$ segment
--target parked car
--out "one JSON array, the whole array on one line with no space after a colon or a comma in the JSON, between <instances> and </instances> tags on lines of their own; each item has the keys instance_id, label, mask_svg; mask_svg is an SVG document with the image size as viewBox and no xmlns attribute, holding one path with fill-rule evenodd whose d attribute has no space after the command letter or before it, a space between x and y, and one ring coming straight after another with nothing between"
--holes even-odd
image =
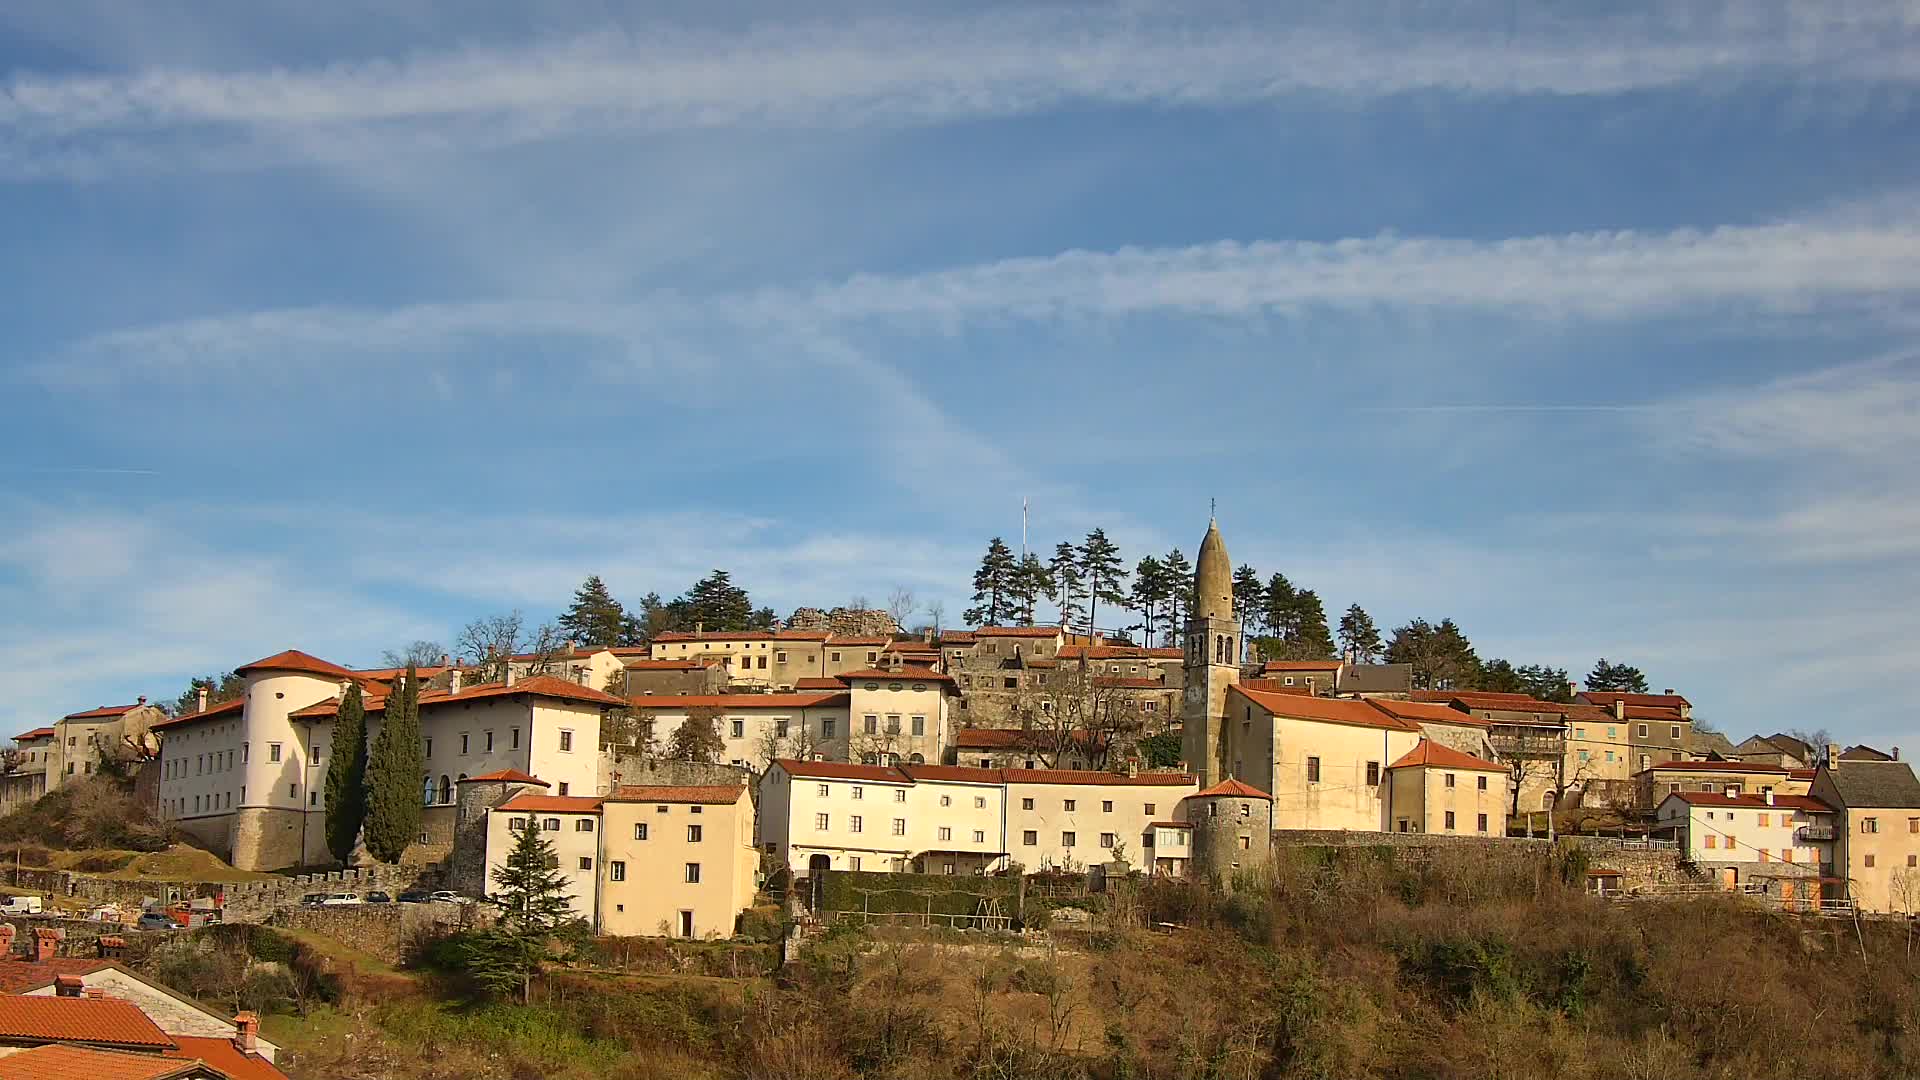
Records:
<instances>
[{"instance_id":1,"label":"parked car","mask_svg":"<svg viewBox=\"0 0 1920 1080\"><path fill-rule=\"evenodd\" d=\"M417 904L429 902L431 898L429 893L423 890L408 890L400 893L398 897L398 903L405 904Z\"/></svg>"},{"instance_id":2,"label":"parked car","mask_svg":"<svg viewBox=\"0 0 1920 1080\"><path fill-rule=\"evenodd\" d=\"M6 897L4 903L0 903L0 915L8 916L41 914L44 910L44 899L37 895L11 895Z\"/></svg>"},{"instance_id":3,"label":"parked car","mask_svg":"<svg viewBox=\"0 0 1920 1080\"><path fill-rule=\"evenodd\" d=\"M357 906L365 903L358 895L350 893L337 893L328 895L322 902L322 906Z\"/></svg>"},{"instance_id":4,"label":"parked car","mask_svg":"<svg viewBox=\"0 0 1920 1080\"><path fill-rule=\"evenodd\" d=\"M368 893L365 898L365 903L370 904L390 904L394 902L392 897L387 893L383 891L374 891Z\"/></svg>"},{"instance_id":5,"label":"parked car","mask_svg":"<svg viewBox=\"0 0 1920 1080\"><path fill-rule=\"evenodd\" d=\"M325 902L327 898L327 894L321 893L305 894L299 902L304 906L318 906Z\"/></svg>"},{"instance_id":6,"label":"parked car","mask_svg":"<svg viewBox=\"0 0 1920 1080\"><path fill-rule=\"evenodd\" d=\"M155 912L146 912L139 916L135 924L135 929L146 931L156 930L163 931L169 931L177 929L177 925L171 918L166 915Z\"/></svg>"},{"instance_id":7,"label":"parked car","mask_svg":"<svg viewBox=\"0 0 1920 1080\"><path fill-rule=\"evenodd\" d=\"M469 898L449 890L437 890L428 895L432 902L459 904L466 904L472 902Z\"/></svg>"}]
</instances>

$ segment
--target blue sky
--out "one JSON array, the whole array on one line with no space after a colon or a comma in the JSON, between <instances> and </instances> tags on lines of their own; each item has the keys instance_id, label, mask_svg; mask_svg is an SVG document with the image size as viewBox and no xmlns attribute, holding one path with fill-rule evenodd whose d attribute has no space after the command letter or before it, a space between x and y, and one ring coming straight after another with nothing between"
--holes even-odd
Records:
<instances>
[{"instance_id":1,"label":"blue sky","mask_svg":"<svg viewBox=\"0 0 1920 1080\"><path fill-rule=\"evenodd\" d=\"M0 10L0 572L0 713L23 730L78 707L176 692L187 677L295 646L350 664L513 606L544 619L595 571L624 598L675 593L719 565L780 612L908 587L955 618L986 538L1018 535L1024 495L1037 547L1104 526L1129 558L1197 544L1213 497L1233 556L1397 623L1456 618L1485 656L1587 669L1598 655L1635 663L1732 734L1825 726L1846 740L1920 747L1905 701L1920 668L1920 347L1920 12L1901 2L1590 5L1344 4L1314 16L1258 4L760 5L557 3L27 3Z\"/></svg>"}]
</instances>

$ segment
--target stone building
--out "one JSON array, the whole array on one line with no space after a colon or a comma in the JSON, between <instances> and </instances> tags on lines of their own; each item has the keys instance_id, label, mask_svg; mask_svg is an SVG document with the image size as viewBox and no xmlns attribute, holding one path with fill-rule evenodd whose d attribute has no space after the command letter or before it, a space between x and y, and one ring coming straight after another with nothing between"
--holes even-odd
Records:
<instances>
[{"instance_id":1,"label":"stone building","mask_svg":"<svg viewBox=\"0 0 1920 1080\"><path fill-rule=\"evenodd\" d=\"M1236 875L1261 868L1271 862L1273 818L1273 796L1238 780L1228 779L1198 791L1186 799L1182 808L1191 830L1191 848L1195 871L1219 884L1229 884Z\"/></svg>"},{"instance_id":2,"label":"stone building","mask_svg":"<svg viewBox=\"0 0 1920 1080\"><path fill-rule=\"evenodd\" d=\"M1197 557L1192 615L1185 630L1185 685L1182 705L1184 756L1203 790L1229 777L1227 689L1239 682L1242 644L1241 627L1233 607L1231 563L1216 521L1210 521Z\"/></svg>"}]
</instances>

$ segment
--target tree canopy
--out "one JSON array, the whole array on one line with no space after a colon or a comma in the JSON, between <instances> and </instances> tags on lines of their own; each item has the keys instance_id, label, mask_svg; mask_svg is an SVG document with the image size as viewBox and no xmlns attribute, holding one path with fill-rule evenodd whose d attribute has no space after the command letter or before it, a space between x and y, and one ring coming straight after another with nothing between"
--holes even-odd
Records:
<instances>
[{"instance_id":1,"label":"tree canopy","mask_svg":"<svg viewBox=\"0 0 1920 1080\"><path fill-rule=\"evenodd\" d=\"M1438 624L1431 624L1423 619L1415 619L1394 631L1385 653L1388 662L1411 664L1413 688L1427 690L1470 689L1477 685L1480 664L1471 644L1452 619L1444 619Z\"/></svg>"},{"instance_id":2,"label":"tree canopy","mask_svg":"<svg viewBox=\"0 0 1920 1080\"><path fill-rule=\"evenodd\" d=\"M1586 688L1590 691L1648 693L1648 682L1639 668L1622 663L1611 663L1603 657L1598 660L1586 678Z\"/></svg>"},{"instance_id":3,"label":"tree canopy","mask_svg":"<svg viewBox=\"0 0 1920 1080\"><path fill-rule=\"evenodd\" d=\"M1358 603L1351 604L1341 619L1339 628L1340 644L1343 651L1352 655L1356 663L1371 663L1379 657L1382 649L1381 635L1373 619Z\"/></svg>"},{"instance_id":4,"label":"tree canopy","mask_svg":"<svg viewBox=\"0 0 1920 1080\"><path fill-rule=\"evenodd\" d=\"M621 646L641 643L641 625L627 613L624 607L612 594L598 574L588 577L576 591L569 607L556 622L568 642L583 646Z\"/></svg>"},{"instance_id":5,"label":"tree canopy","mask_svg":"<svg viewBox=\"0 0 1920 1080\"><path fill-rule=\"evenodd\" d=\"M968 624L997 626L1013 624L1018 615L1017 578L1021 565L1000 536L991 539L979 567L974 574L972 599L975 605L963 612L963 618Z\"/></svg>"}]
</instances>

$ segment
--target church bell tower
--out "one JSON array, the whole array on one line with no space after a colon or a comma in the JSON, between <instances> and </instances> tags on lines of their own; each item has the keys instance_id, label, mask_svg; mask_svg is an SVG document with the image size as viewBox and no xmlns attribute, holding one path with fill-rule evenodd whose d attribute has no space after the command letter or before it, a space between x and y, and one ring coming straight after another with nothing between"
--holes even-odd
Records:
<instances>
[{"instance_id":1,"label":"church bell tower","mask_svg":"<svg viewBox=\"0 0 1920 1080\"><path fill-rule=\"evenodd\" d=\"M1216 521L1211 521L1200 548L1195 573L1195 594L1185 632L1183 719L1183 750L1190 770L1197 775L1202 790L1229 777L1228 727L1225 715L1227 688L1240 680L1241 627L1233 606L1231 564Z\"/></svg>"}]
</instances>

